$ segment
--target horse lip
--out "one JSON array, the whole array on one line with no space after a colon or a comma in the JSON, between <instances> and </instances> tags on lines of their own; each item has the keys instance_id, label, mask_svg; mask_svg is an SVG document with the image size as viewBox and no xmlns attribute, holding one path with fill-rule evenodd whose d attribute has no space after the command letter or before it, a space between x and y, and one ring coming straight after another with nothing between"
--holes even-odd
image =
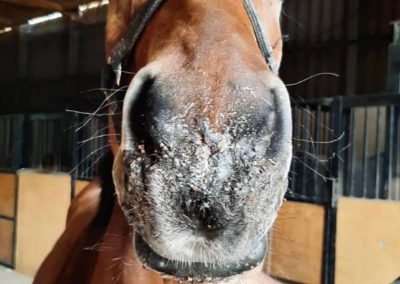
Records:
<instances>
[{"instance_id":1,"label":"horse lip","mask_svg":"<svg viewBox=\"0 0 400 284\"><path fill-rule=\"evenodd\" d=\"M251 270L258 266L263 261L266 249L266 241L262 239L253 251L246 257L236 262L229 263L217 264L195 262L190 264L165 258L161 256L150 248L150 247L137 232L135 235L135 243L136 253L139 259L144 265L147 268L166 275L181 279L188 279L190 278L197 281L202 281L212 279L221 279L240 274L246 271Z\"/></svg>"}]
</instances>

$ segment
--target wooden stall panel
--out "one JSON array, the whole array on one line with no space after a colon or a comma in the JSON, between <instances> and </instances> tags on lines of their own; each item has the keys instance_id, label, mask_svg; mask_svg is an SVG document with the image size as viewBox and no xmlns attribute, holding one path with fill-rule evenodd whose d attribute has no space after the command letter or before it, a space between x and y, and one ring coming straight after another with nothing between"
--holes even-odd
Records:
<instances>
[{"instance_id":1,"label":"wooden stall panel","mask_svg":"<svg viewBox=\"0 0 400 284\"><path fill-rule=\"evenodd\" d=\"M355 284L392 283L396 278L400 276L400 203L384 201L347 198L341 198L338 205L336 247L336 264L335 275L336 283L341 284L345 284L350 283Z\"/></svg>"},{"instance_id":2,"label":"wooden stall panel","mask_svg":"<svg viewBox=\"0 0 400 284\"><path fill-rule=\"evenodd\" d=\"M12 174L2 173L0 173L0 216L4 216L12 218L14 218L15 197L16 183L16 175Z\"/></svg>"},{"instance_id":3,"label":"wooden stall panel","mask_svg":"<svg viewBox=\"0 0 400 284\"><path fill-rule=\"evenodd\" d=\"M13 263L13 238L14 226L14 222L13 222L9 220L0 219L0 262L5 264L12 265Z\"/></svg>"},{"instance_id":4,"label":"wooden stall panel","mask_svg":"<svg viewBox=\"0 0 400 284\"><path fill-rule=\"evenodd\" d=\"M27 275L33 276L41 263L53 246L55 242L64 230L65 226L67 212L70 201L70 190L71 180L69 175L57 174L43 174L30 171L19 171L19 184L18 205L17 230L16 270Z\"/></svg>"},{"instance_id":5,"label":"wooden stall panel","mask_svg":"<svg viewBox=\"0 0 400 284\"><path fill-rule=\"evenodd\" d=\"M322 270L323 243L324 231L324 207L309 204L292 202L285 202L279 212L279 214L271 234L270 245L270 258L267 264L267 269L270 274L279 278L302 283L320 283Z\"/></svg>"}]
</instances>

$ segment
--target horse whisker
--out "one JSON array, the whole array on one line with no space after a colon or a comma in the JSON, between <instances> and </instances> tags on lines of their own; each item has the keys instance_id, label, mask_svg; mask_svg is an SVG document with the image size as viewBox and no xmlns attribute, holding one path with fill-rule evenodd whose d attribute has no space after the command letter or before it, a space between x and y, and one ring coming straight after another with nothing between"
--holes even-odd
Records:
<instances>
[{"instance_id":1,"label":"horse whisker","mask_svg":"<svg viewBox=\"0 0 400 284\"><path fill-rule=\"evenodd\" d=\"M108 91L115 92L113 91L119 92L123 91L123 88L127 88L127 86L125 86L118 89L104 88L95 88L83 91L82 91L78 94L82 94L91 92L102 91L100 92Z\"/></svg>"},{"instance_id":2,"label":"horse whisker","mask_svg":"<svg viewBox=\"0 0 400 284\"><path fill-rule=\"evenodd\" d=\"M293 140L301 142L311 143L316 144L329 144L337 142L344 138L345 134L345 132L344 132L337 138L332 140L326 141L316 141L304 139L297 138L293 138Z\"/></svg>"},{"instance_id":3,"label":"horse whisker","mask_svg":"<svg viewBox=\"0 0 400 284\"><path fill-rule=\"evenodd\" d=\"M92 156L102 150L110 146L109 145L109 144L102 146L88 154L80 163L71 170L71 173L75 171L87 160Z\"/></svg>"},{"instance_id":4,"label":"horse whisker","mask_svg":"<svg viewBox=\"0 0 400 284\"><path fill-rule=\"evenodd\" d=\"M313 79L317 77L324 76L331 76L339 79L340 75L336 73L326 72L322 72L310 76L297 82L293 83L285 84L286 87L296 86L306 82Z\"/></svg>"},{"instance_id":5,"label":"horse whisker","mask_svg":"<svg viewBox=\"0 0 400 284\"><path fill-rule=\"evenodd\" d=\"M94 115L92 114L94 113L89 112L75 111L77 110L66 109L66 112L74 113L78 114L87 115L92 115L97 117L108 116L122 114L120 113L98 113Z\"/></svg>"},{"instance_id":6,"label":"horse whisker","mask_svg":"<svg viewBox=\"0 0 400 284\"><path fill-rule=\"evenodd\" d=\"M102 155L101 155L93 162L92 162L91 166L86 169L82 174L84 176L90 171L88 170L92 170L90 169L95 165L102 159Z\"/></svg>"},{"instance_id":7,"label":"horse whisker","mask_svg":"<svg viewBox=\"0 0 400 284\"><path fill-rule=\"evenodd\" d=\"M115 136L122 136L119 134L104 134L102 135L94 136L90 138L77 142L78 145L81 145L93 140L104 137Z\"/></svg>"},{"instance_id":8,"label":"horse whisker","mask_svg":"<svg viewBox=\"0 0 400 284\"><path fill-rule=\"evenodd\" d=\"M292 157L302 164L307 168L319 176L325 181L333 181L337 180L335 178L331 178L324 175L320 173L314 169L310 166L303 162L303 161L296 157Z\"/></svg>"},{"instance_id":9,"label":"horse whisker","mask_svg":"<svg viewBox=\"0 0 400 284\"><path fill-rule=\"evenodd\" d=\"M88 124L93 117L100 111L106 102L110 100L113 96L119 92L117 91L115 91L110 94L111 95L106 96L105 100L103 100L103 101L98 108L94 111L92 115L90 115L88 119L81 126L76 129L76 132L83 128L84 126ZM126 87L121 87L121 89L125 88Z\"/></svg>"}]
</instances>

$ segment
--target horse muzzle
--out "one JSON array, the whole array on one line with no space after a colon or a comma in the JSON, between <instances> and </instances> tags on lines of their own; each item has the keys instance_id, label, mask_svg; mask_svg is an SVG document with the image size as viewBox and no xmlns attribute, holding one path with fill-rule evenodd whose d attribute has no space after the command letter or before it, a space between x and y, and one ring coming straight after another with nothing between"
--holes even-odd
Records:
<instances>
[{"instance_id":1,"label":"horse muzzle","mask_svg":"<svg viewBox=\"0 0 400 284\"><path fill-rule=\"evenodd\" d=\"M254 268L263 261L266 250L266 235L271 227L286 190L287 176L291 155L291 115L287 92L280 80L270 80L268 90L262 89L268 94L259 101L253 92L249 97L238 92L238 99L242 98L243 104L229 103L219 113L225 112L224 119L216 126L200 107L182 108L180 99L185 102L185 94L148 72L141 70L131 83L124 101L123 111L121 152L115 164L114 178L121 206L136 234L134 242L139 259L150 269L179 278L194 278L199 280L229 277Z\"/></svg>"}]
</instances>

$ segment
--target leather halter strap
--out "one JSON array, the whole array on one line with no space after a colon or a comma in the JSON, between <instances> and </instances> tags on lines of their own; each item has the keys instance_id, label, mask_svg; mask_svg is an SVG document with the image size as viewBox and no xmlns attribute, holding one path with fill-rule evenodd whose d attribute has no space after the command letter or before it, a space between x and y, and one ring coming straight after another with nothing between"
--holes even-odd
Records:
<instances>
[{"instance_id":1,"label":"leather halter strap","mask_svg":"<svg viewBox=\"0 0 400 284\"><path fill-rule=\"evenodd\" d=\"M141 9L136 15L129 25L127 29L122 37L117 43L112 50L108 62L116 71L119 65L128 54L134 47L139 37L143 31L152 16L158 9L161 4L166 1L162 0L148 0Z\"/></svg>"},{"instance_id":2,"label":"leather halter strap","mask_svg":"<svg viewBox=\"0 0 400 284\"><path fill-rule=\"evenodd\" d=\"M272 72L276 75L278 74L278 66L273 56L272 51L272 47L269 43L267 36L260 23L260 20L252 0L243 0L243 4L248 16L253 28L254 33L259 47L264 57L266 62L270 68Z\"/></svg>"},{"instance_id":3,"label":"leather halter strap","mask_svg":"<svg viewBox=\"0 0 400 284\"><path fill-rule=\"evenodd\" d=\"M112 50L105 69L103 72L103 87L111 86L115 84L119 85L119 70L121 70L121 65L124 60L129 54L134 47L136 43L150 19L158 9L166 0L148 0L141 9L135 16L124 33L121 39L117 43ZM257 43L264 58L269 67L274 74L278 75L278 66L272 54L272 47L269 42L265 32L260 23L260 19L258 15L252 0L242 0L243 4L252 26Z\"/></svg>"}]
</instances>

